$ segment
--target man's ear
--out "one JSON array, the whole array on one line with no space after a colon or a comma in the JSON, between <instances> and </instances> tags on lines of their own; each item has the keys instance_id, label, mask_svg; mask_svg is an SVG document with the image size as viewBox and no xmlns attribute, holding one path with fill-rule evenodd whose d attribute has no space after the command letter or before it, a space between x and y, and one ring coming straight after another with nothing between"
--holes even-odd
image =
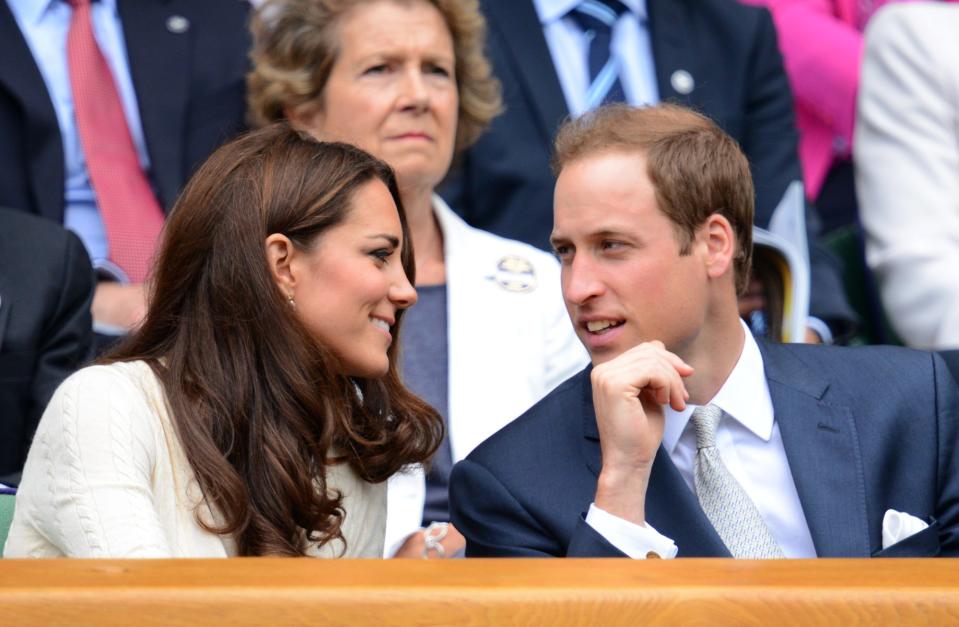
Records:
<instances>
[{"instance_id":1,"label":"man's ear","mask_svg":"<svg viewBox=\"0 0 959 627\"><path fill-rule=\"evenodd\" d=\"M732 227L727 218L715 212L708 217L700 229L700 235L703 239L706 249L706 261L707 273L710 278L719 278L731 270L736 253L736 238Z\"/></svg>"},{"instance_id":2,"label":"man's ear","mask_svg":"<svg viewBox=\"0 0 959 627\"><path fill-rule=\"evenodd\" d=\"M267 262L274 280L285 297L290 298L294 296L296 281L296 276L292 268L292 260L296 253L295 247L290 239L284 235L275 233L268 236L265 241L265 249Z\"/></svg>"}]
</instances>

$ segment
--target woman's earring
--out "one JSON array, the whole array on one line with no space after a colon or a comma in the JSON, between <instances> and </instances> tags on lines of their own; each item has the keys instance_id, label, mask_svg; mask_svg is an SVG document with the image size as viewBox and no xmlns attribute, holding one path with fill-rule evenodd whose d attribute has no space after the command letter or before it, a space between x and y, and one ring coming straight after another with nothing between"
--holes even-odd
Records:
<instances>
[{"instance_id":1,"label":"woman's earring","mask_svg":"<svg viewBox=\"0 0 959 627\"><path fill-rule=\"evenodd\" d=\"M291 308L295 310L296 306L293 295L288 295L287 298L289 304Z\"/></svg>"}]
</instances>

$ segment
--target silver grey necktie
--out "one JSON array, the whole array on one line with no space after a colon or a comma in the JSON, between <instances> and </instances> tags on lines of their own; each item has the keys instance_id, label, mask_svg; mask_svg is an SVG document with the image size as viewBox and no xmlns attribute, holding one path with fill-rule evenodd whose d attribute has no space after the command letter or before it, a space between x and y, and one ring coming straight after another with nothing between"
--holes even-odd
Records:
<instances>
[{"instance_id":1,"label":"silver grey necktie","mask_svg":"<svg viewBox=\"0 0 959 627\"><path fill-rule=\"evenodd\" d=\"M736 481L723 462L715 442L716 430L723 412L717 405L707 405L695 409L691 419L695 429L698 449L694 469L694 486L699 501L708 518L731 553L735 558L754 559L784 558L783 554L756 507L740 484Z\"/></svg>"}]
</instances>

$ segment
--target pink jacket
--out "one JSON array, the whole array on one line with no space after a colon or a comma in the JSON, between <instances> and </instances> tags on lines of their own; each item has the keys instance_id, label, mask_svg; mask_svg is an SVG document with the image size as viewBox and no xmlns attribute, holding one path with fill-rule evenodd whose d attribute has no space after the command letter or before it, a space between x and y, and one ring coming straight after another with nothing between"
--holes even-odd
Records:
<instances>
[{"instance_id":1,"label":"pink jacket","mask_svg":"<svg viewBox=\"0 0 959 627\"><path fill-rule=\"evenodd\" d=\"M863 45L862 31L870 15L862 15L861 0L741 0L746 3L764 5L771 10L777 28L780 48L796 103L797 123L800 135L799 151L808 198L817 197L829 168L836 156L850 156L855 114L855 107ZM870 14L883 5L893 0L872 0Z\"/></svg>"}]
</instances>

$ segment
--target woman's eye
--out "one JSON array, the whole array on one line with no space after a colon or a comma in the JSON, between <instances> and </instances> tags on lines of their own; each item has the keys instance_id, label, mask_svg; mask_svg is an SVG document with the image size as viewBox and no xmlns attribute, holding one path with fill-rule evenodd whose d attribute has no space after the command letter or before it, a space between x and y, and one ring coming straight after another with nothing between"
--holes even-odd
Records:
<instances>
[{"instance_id":1,"label":"woman's eye","mask_svg":"<svg viewBox=\"0 0 959 627\"><path fill-rule=\"evenodd\" d=\"M364 70L364 74L378 74L387 72L389 70L389 66L386 64L379 64L377 65L371 66Z\"/></svg>"},{"instance_id":2,"label":"woman's eye","mask_svg":"<svg viewBox=\"0 0 959 627\"><path fill-rule=\"evenodd\" d=\"M426 68L427 73L443 77L449 77L452 73L444 67L437 65L431 65Z\"/></svg>"},{"instance_id":3,"label":"woman's eye","mask_svg":"<svg viewBox=\"0 0 959 627\"><path fill-rule=\"evenodd\" d=\"M387 249L378 249L369 253L379 261L384 263L388 262L394 251Z\"/></svg>"}]
</instances>

